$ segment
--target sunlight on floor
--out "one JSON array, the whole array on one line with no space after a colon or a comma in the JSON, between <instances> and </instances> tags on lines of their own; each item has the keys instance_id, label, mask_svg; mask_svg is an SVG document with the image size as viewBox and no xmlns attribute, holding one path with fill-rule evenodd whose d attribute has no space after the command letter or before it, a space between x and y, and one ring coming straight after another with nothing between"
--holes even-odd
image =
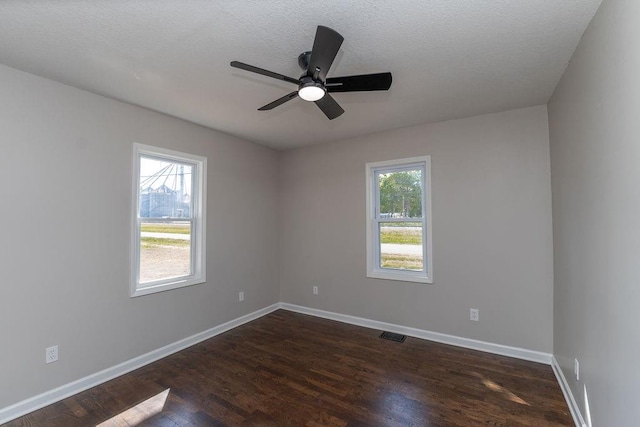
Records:
<instances>
[{"instance_id":1,"label":"sunlight on floor","mask_svg":"<svg viewBox=\"0 0 640 427\"><path fill-rule=\"evenodd\" d=\"M129 409L124 411L96 426L97 427L126 427L135 426L139 424L162 411L171 389L167 389L162 392L148 399Z\"/></svg>"},{"instance_id":2,"label":"sunlight on floor","mask_svg":"<svg viewBox=\"0 0 640 427\"><path fill-rule=\"evenodd\" d=\"M589 400L587 392L586 384L583 385L584 396L585 416L586 427L592 427L592 423L590 411L590 407Z\"/></svg>"},{"instance_id":3,"label":"sunlight on floor","mask_svg":"<svg viewBox=\"0 0 640 427\"><path fill-rule=\"evenodd\" d=\"M504 394L508 400L520 404L531 406L530 404L518 396L507 389L496 383L488 379L482 375L478 373L473 373L473 375L481 379L482 384L489 389L496 392Z\"/></svg>"}]
</instances>

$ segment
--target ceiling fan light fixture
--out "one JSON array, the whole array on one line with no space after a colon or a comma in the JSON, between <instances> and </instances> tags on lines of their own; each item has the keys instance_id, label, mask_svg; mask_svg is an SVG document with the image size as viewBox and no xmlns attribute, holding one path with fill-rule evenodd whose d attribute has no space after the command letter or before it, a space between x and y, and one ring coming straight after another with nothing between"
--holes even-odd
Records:
<instances>
[{"instance_id":1,"label":"ceiling fan light fixture","mask_svg":"<svg viewBox=\"0 0 640 427\"><path fill-rule=\"evenodd\" d=\"M298 94L303 100L312 102L317 101L323 98L326 94L326 90L320 83L312 82L299 86Z\"/></svg>"}]
</instances>

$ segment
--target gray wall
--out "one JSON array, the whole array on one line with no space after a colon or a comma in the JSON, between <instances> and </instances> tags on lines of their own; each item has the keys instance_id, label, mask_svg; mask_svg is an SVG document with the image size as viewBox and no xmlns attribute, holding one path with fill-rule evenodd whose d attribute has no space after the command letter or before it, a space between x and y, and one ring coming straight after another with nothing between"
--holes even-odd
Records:
<instances>
[{"instance_id":1,"label":"gray wall","mask_svg":"<svg viewBox=\"0 0 640 427\"><path fill-rule=\"evenodd\" d=\"M449 334L546 352L552 352L553 292L552 238L549 150L546 106L530 108L402 129L365 137L282 152L280 181L281 249L281 299L286 302ZM366 278L365 241L365 163L431 154L433 206L434 285ZM469 322L470 307L480 308L480 323ZM312 295L313 285L319 286L319 296Z\"/></svg>"},{"instance_id":2,"label":"gray wall","mask_svg":"<svg viewBox=\"0 0 640 427\"><path fill-rule=\"evenodd\" d=\"M552 175L555 278L554 307L554 353L584 414L583 387L587 387L593 422L596 426L637 426L640 415L638 403L640 335L636 313L640 304L640 39L640 3L636 0L605 0L585 34L549 104L549 117ZM580 360L581 378L576 382L573 373L573 358Z\"/></svg>"},{"instance_id":3,"label":"gray wall","mask_svg":"<svg viewBox=\"0 0 640 427\"><path fill-rule=\"evenodd\" d=\"M173 118L88 93L21 72L0 65L0 185L2 238L0 248L0 348L0 408L114 365L279 301L277 241L278 152ZM207 283L143 297L129 298L129 273L133 142L181 150L208 157ZM47 366L44 362L44 348L58 343L61 360ZM246 302L238 304L238 291L246 291Z\"/></svg>"}]
</instances>

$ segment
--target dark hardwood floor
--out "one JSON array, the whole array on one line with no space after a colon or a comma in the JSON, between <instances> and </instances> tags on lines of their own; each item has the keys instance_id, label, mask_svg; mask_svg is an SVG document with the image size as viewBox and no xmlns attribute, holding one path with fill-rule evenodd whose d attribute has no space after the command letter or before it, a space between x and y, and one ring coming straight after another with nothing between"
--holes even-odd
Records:
<instances>
[{"instance_id":1,"label":"dark hardwood floor","mask_svg":"<svg viewBox=\"0 0 640 427\"><path fill-rule=\"evenodd\" d=\"M379 331L280 310L130 373L13 421L8 426L115 426L141 425L154 426L240 426L570 426L574 424L550 366L425 341L409 337L403 344L380 339Z\"/></svg>"}]
</instances>

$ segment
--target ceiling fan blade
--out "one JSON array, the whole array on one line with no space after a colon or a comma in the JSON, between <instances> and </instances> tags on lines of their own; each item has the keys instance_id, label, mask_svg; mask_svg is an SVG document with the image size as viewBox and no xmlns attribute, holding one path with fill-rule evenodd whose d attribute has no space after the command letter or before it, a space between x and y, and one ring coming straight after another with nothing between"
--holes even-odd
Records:
<instances>
[{"instance_id":1,"label":"ceiling fan blade","mask_svg":"<svg viewBox=\"0 0 640 427\"><path fill-rule=\"evenodd\" d=\"M270 110L281 105L290 100L298 96L298 92L294 91L258 109L260 111Z\"/></svg>"},{"instance_id":2,"label":"ceiling fan blade","mask_svg":"<svg viewBox=\"0 0 640 427\"><path fill-rule=\"evenodd\" d=\"M338 77L328 78L325 84L327 91L332 93L339 92L370 91L388 90L390 88L392 81L392 76L390 72L361 75Z\"/></svg>"},{"instance_id":3,"label":"ceiling fan blade","mask_svg":"<svg viewBox=\"0 0 640 427\"><path fill-rule=\"evenodd\" d=\"M318 67L320 70L318 74L320 79L324 81L329 70L333 62L344 39L339 33L325 26L318 26L307 70L308 74L313 75Z\"/></svg>"},{"instance_id":4,"label":"ceiling fan blade","mask_svg":"<svg viewBox=\"0 0 640 427\"><path fill-rule=\"evenodd\" d=\"M299 80L257 67L240 62L236 61L233 61L229 64L233 67L241 69L270 77L298 85L301 83Z\"/></svg>"},{"instance_id":5,"label":"ceiling fan blade","mask_svg":"<svg viewBox=\"0 0 640 427\"><path fill-rule=\"evenodd\" d=\"M344 113L344 111L331 95L327 93L324 97L314 103L323 111L323 112L331 121Z\"/></svg>"}]
</instances>

